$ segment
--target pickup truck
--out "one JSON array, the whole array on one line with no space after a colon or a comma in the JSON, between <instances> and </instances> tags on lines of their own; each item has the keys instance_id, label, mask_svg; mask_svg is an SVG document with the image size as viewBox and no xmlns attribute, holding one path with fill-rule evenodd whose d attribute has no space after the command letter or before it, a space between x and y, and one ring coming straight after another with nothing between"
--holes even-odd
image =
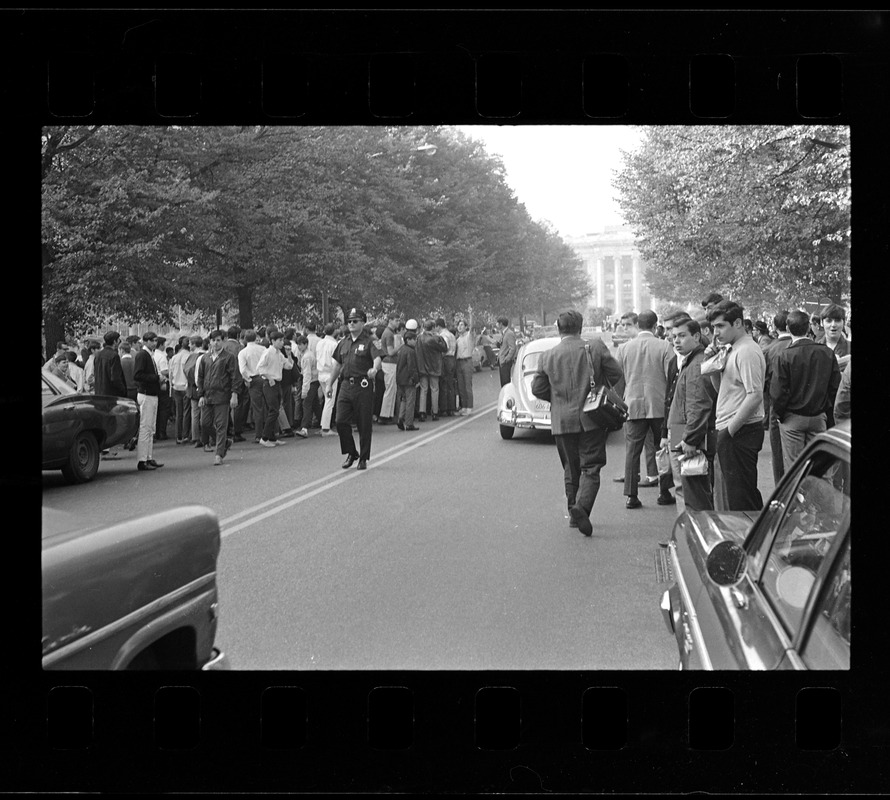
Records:
<instances>
[{"instance_id":1,"label":"pickup truck","mask_svg":"<svg viewBox=\"0 0 890 800\"><path fill-rule=\"evenodd\" d=\"M218 612L216 567L221 541L218 519L212 510L198 505L180 507L110 525L85 525L63 512L44 506L42 533L42 570L43 608L42 665L44 669L109 670L213 670L229 668L225 655L214 646Z\"/></svg>"}]
</instances>

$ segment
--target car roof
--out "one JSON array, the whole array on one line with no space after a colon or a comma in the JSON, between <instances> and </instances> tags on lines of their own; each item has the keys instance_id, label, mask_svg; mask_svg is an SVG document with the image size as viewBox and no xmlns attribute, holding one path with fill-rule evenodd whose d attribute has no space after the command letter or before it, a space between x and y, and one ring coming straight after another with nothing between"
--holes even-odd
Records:
<instances>
[{"instance_id":1,"label":"car roof","mask_svg":"<svg viewBox=\"0 0 890 800\"><path fill-rule=\"evenodd\" d=\"M530 340L523 345L523 349L525 353L538 352L545 351L550 349L560 342L560 337L547 337L543 338Z\"/></svg>"}]
</instances>

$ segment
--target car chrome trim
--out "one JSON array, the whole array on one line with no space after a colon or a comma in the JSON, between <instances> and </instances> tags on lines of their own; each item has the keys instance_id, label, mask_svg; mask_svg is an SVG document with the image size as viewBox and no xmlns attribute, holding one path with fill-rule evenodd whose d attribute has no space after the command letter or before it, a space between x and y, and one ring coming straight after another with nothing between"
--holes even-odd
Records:
<instances>
[{"instance_id":1,"label":"car chrome trim","mask_svg":"<svg viewBox=\"0 0 890 800\"><path fill-rule=\"evenodd\" d=\"M697 614L693 605L690 593L678 561L678 559L674 566L675 579L680 591L685 606L688 612L690 624L694 640L699 644L699 650L702 661L702 668L708 670L714 670L698 620ZM675 550L672 553L672 559L676 560L677 558Z\"/></svg>"},{"instance_id":2,"label":"car chrome trim","mask_svg":"<svg viewBox=\"0 0 890 800\"><path fill-rule=\"evenodd\" d=\"M103 639L118 633L148 617L156 615L207 585L213 585L217 573L213 572L200 577L169 593L90 633L43 656L42 665L44 669L50 668L57 662L84 648L89 648Z\"/></svg>"}]
</instances>

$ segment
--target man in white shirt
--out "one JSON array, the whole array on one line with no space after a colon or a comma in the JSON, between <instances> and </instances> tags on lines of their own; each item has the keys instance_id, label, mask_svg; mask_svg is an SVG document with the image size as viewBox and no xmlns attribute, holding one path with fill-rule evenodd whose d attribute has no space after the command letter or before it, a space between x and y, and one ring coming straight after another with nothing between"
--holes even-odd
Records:
<instances>
[{"instance_id":1,"label":"man in white shirt","mask_svg":"<svg viewBox=\"0 0 890 800\"><path fill-rule=\"evenodd\" d=\"M337 436L336 432L331 430L331 421L336 401L336 393L328 390L332 389L333 354L337 347L338 341L335 335L338 327L333 323L328 323L324 329L324 338L320 339L316 348L316 365L319 383L324 395L325 399L321 417L321 436Z\"/></svg>"},{"instance_id":2,"label":"man in white shirt","mask_svg":"<svg viewBox=\"0 0 890 800\"><path fill-rule=\"evenodd\" d=\"M238 354L238 361L239 371L248 389L251 419L254 426L254 442L259 443L265 421L265 409L263 397L263 383L257 369L260 361L266 349L257 342L257 332L253 329L244 330L245 347Z\"/></svg>"},{"instance_id":3,"label":"man in white shirt","mask_svg":"<svg viewBox=\"0 0 890 800\"><path fill-rule=\"evenodd\" d=\"M292 360L282 354L284 342L283 332L275 330L271 335L270 345L263 354L257 367L257 372L261 376L263 389L263 397L266 409L266 416L261 438L259 443L266 447L273 447L286 444L277 437L278 416L281 403L281 388L280 384L283 369L292 369L294 365Z\"/></svg>"},{"instance_id":4,"label":"man in white shirt","mask_svg":"<svg viewBox=\"0 0 890 800\"><path fill-rule=\"evenodd\" d=\"M175 420L174 424L176 443L180 445L190 438L191 411L189 402L186 397L186 391L188 387L184 364L191 352L189 346L189 337L181 336L179 340L179 349L169 361L169 373L171 384L171 390L175 415Z\"/></svg>"}]
</instances>

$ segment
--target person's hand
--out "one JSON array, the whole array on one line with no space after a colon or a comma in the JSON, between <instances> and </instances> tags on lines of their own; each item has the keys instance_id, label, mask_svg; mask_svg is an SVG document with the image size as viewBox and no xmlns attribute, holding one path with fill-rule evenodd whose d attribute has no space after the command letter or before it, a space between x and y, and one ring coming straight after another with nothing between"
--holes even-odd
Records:
<instances>
[{"instance_id":1,"label":"person's hand","mask_svg":"<svg viewBox=\"0 0 890 800\"><path fill-rule=\"evenodd\" d=\"M205 399L204 397L200 397L198 403L199 407L204 407L205 403Z\"/></svg>"},{"instance_id":2,"label":"person's hand","mask_svg":"<svg viewBox=\"0 0 890 800\"><path fill-rule=\"evenodd\" d=\"M666 438L661 438L659 445L659 448L662 449L668 446L668 439Z\"/></svg>"},{"instance_id":3,"label":"person's hand","mask_svg":"<svg viewBox=\"0 0 890 800\"><path fill-rule=\"evenodd\" d=\"M236 394L232 394L230 401L230 408L234 409L237 408L238 404L238 398Z\"/></svg>"},{"instance_id":4,"label":"person's hand","mask_svg":"<svg viewBox=\"0 0 890 800\"><path fill-rule=\"evenodd\" d=\"M698 448L695 447L688 444L685 441L681 443L682 453L684 457L688 458L694 456L698 452Z\"/></svg>"}]
</instances>

